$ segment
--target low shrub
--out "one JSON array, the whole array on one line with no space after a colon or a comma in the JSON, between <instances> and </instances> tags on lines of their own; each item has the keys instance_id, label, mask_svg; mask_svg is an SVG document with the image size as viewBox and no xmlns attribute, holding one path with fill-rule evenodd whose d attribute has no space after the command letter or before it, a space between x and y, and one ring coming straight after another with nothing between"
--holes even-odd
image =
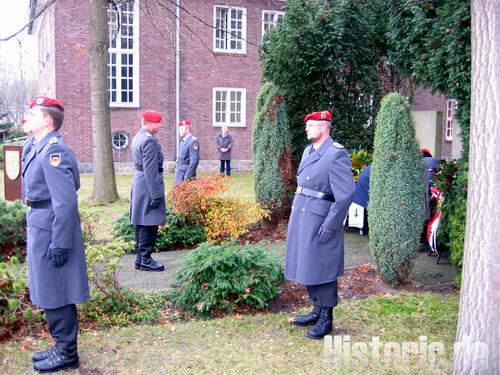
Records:
<instances>
[{"instance_id":1,"label":"low shrub","mask_svg":"<svg viewBox=\"0 0 500 375\"><path fill-rule=\"evenodd\" d=\"M358 180L360 174L363 169L368 165L372 163L372 154L366 150L360 149L362 150L353 151L351 155L352 166L353 174L355 180Z\"/></svg>"},{"instance_id":2,"label":"low shrub","mask_svg":"<svg viewBox=\"0 0 500 375\"><path fill-rule=\"evenodd\" d=\"M17 257L12 256L9 262L0 262L0 336L7 325L21 318L25 318L28 322L40 320L42 316L40 311L34 309L30 303L26 279L26 265L20 263Z\"/></svg>"},{"instance_id":3,"label":"low shrub","mask_svg":"<svg viewBox=\"0 0 500 375\"><path fill-rule=\"evenodd\" d=\"M120 239L124 241L135 241L135 232L134 225L131 224L130 221L129 213L126 213L114 222L113 231L116 239Z\"/></svg>"},{"instance_id":4,"label":"low shrub","mask_svg":"<svg viewBox=\"0 0 500 375\"><path fill-rule=\"evenodd\" d=\"M4 200L0 200L0 261L6 261L13 255L17 256L20 261L24 261L25 256L26 224L26 213L24 205L19 200L11 204L7 204Z\"/></svg>"},{"instance_id":5,"label":"low shrub","mask_svg":"<svg viewBox=\"0 0 500 375\"><path fill-rule=\"evenodd\" d=\"M181 261L181 267L174 275L174 288L171 295L176 305L191 311L196 314L211 314L234 311L238 305L255 308L265 308L271 299L279 293L279 286L284 280L283 272L279 258L263 250L261 246L255 245L247 245L243 246L234 244L212 245L205 243L195 250L188 253Z\"/></svg>"},{"instance_id":6,"label":"low shrub","mask_svg":"<svg viewBox=\"0 0 500 375\"><path fill-rule=\"evenodd\" d=\"M80 208L79 211L81 220L82 234L84 243L93 243L96 239L95 228L95 224L102 213L102 209L94 208Z\"/></svg>"}]
</instances>

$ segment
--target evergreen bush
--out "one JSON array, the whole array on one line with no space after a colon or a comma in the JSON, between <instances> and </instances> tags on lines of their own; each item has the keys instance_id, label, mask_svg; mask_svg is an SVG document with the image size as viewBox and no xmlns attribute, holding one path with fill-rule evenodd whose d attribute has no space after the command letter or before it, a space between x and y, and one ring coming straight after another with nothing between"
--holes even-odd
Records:
<instances>
[{"instance_id":1,"label":"evergreen bush","mask_svg":"<svg viewBox=\"0 0 500 375\"><path fill-rule=\"evenodd\" d=\"M293 174L291 162L291 140L288 123L287 111L283 96L279 93L275 85L271 83L263 83L257 98L256 113L254 121L253 138L254 185L257 202L271 211L271 215L275 219L280 218L286 210L288 204L291 200L286 193L290 193Z\"/></svg>"},{"instance_id":2,"label":"evergreen bush","mask_svg":"<svg viewBox=\"0 0 500 375\"><path fill-rule=\"evenodd\" d=\"M370 188L369 216L370 238L370 247L380 275L385 280L395 284L406 281L412 269L419 246L419 242L424 220L423 207L424 199L424 169L410 113L410 107L407 101L398 93L392 93L384 97L376 120L375 139Z\"/></svg>"},{"instance_id":3,"label":"evergreen bush","mask_svg":"<svg viewBox=\"0 0 500 375\"><path fill-rule=\"evenodd\" d=\"M204 243L196 250L187 253L181 262L182 266L174 275L174 289L171 296L176 305L189 310L196 314L203 314L207 315L234 311L238 305L259 308L263 308L279 293L279 286L284 280L283 272L280 260L257 245L240 246L233 243L215 246Z\"/></svg>"},{"instance_id":4,"label":"evergreen bush","mask_svg":"<svg viewBox=\"0 0 500 375\"><path fill-rule=\"evenodd\" d=\"M26 225L26 213L25 208L21 201L17 201L12 204L7 204L4 200L0 200L0 261L7 260L13 255L19 256L19 260L23 261L25 256Z\"/></svg>"}]
</instances>

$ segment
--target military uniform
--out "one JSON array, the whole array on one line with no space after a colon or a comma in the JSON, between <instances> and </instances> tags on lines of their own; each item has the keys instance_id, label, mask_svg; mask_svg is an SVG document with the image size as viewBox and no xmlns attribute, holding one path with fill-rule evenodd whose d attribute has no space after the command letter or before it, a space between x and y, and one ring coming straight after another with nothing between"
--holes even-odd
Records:
<instances>
[{"instance_id":1,"label":"military uniform","mask_svg":"<svg viewBox=\"0 0 500 375\"><path fill-rule=\"evenodd\" d=\"M442 163L442 159L434 157L423 157L422 159L425 169L424 177L425 179L425 204L424 209L425 207L424 213L426 221L430 220L432 216L433 212L433 207L431 207L431 196L432 178L437 172L441 163Z\"/></svg>"},{"instance_id":2,"label":"military uniform","mask_svg":"<svg viewBox=\"0 0 500 375\"><path fill-rule=\"evenodd\" d=\"M37 353L33 356L35 370L49 372L64 368L76 368L79 364L77 352L77 337L78 329L76 304L89 300L89 290L83 241L76 193L80 186L79 170L75 156L58 131L54 130L35 143L35 137L28 137L23 155L22 166L23 199L27 205L27 256L30 297L33 303L44 309L51 335L55 342L55 346L47 351ZM62 104L56 100L42 97L33 101L30 107L40 106L59 108L63 112Z\"/></svg>"},{"instance_id":3,"label":"military uniform","mask_svg":"<svg viewBox=\"0 0 500 375\"><path fill-rule=\"evenodd\" d=\"M134 138L132 144L132 156L136 169L132 183L130 203L130 221L135 227L136 252L137 256L135 265L136 269L161 271L165 268L151 258L158 231L158 226L166 224L165 190L163 176L163 163L164 159L160 143L147 129L141 128Z\"/></svg>"},{"instance_id":4,"label":"military uniform","mask_svg":"<svg viewBox=\"0 0 500 375\"><path fill-rule=\"evenodd\" d=\"M351 161L344 147L328 137L316 150L310 144L304 151L297 175L297 190L293 203L288 226L285 267L285 278L307 286L308 292L315 305L313 312L305 317L297 317L294 324L301 325L319 324L320 315L325 313L325 321L329 320L331 327L331 310L338 302L337 277L344 273L344 238L343 223L352 200L355 187L351 167ZM323 112L315 112L313 120L322 121L326 115L329 122L332 116ZM309 331L308 337L319 338L311 336Z\"/></svg>"},{"instance_id":5,"label":"military uniform","mask_svg":"<svg viewBox=\"0 0 500 375\"><path fill-rule=\"evenodd\" d=\"M220 132L216 137L216 144L219 151L220 169L220 173L226 173L227 177L231 175L231 167L230 163L231 159L231 151L233 144L233 138L231 134L227 133L224 135ZM224 152L221 149L225 148L224 149L228 150Z\"/></svg>"},{"instance_id":6,"label":"military uniform","mask_svg":"<svg viewBox=\"0 0 500 375\"><path fill-rule=\"evenodd\" d=\"M196 176L196 170L199 163L200 156L199 155L200 149L199 142L197 138L191 134L190 134L180 141L179 148L176 163L175 173L175 177L174 186L185 180L197 177Z\"/></svg>"}]
</instances>

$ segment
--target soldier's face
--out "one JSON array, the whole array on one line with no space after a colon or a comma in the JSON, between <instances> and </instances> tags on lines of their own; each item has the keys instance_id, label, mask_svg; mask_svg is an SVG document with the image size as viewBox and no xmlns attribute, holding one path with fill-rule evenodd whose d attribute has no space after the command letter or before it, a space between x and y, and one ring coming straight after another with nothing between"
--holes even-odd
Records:
<instances>
[{"instance_id":1,"label":"soldier's face","mask_svg":"<svg viewBox=\"0 0 500 375\"><path fill-rule=\"evenodd\" d=\"M49 126L51 118L47 115L39 107L31 108L25 118L23 125L23 131L27 134L36 134Z\"/></svg>"},{"instance_id":2,"label":"soldier's face","mask_svg":"<svg viewBox=\"0 0 500 375\"><path fill-rule=\"evenodd\" d=\"M322 132L322 124L319 123L315 121L307 121L305 130L306 130L307 135L307 139L311 141L315 141L321 138Z\"/></svg>"},{"instance_id":3,"label":"soldier's face","mask_svg":"<svg viewBox=\"0 0 500 375\"><path fill-rule=\"evenodd\" d=\"M157 122L159 123L150 123L150 127L149 125L150 131L152 133L158 133L159 129L160 129L161 123Z\"/></svg>"},{"instance_id":4,"label":"soldier's face","mask_svg":"<svg viewBox=\"0 0 500 375\"><path fill-rule=\"evenodd\" d=\"M179 126L179 135L181 138L188 134L188 126Z\"/></svg>"}]
</instances>

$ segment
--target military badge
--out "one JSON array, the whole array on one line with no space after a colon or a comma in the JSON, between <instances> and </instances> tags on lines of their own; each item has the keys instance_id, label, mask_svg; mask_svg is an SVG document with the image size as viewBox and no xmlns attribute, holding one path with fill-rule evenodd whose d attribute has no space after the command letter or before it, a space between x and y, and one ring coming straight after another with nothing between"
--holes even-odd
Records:
<instances>
[{"instance_id":1,"label":"military badge","mask_svg":"<svg viewBox=\"0 0 500 375\"><path fill-rule=\"evenodd\" d=\"M321 119L323 119L323 120L327 118L327 114L326 111L322 111L321 114Z\"/></svg>"},{"instance_id":2,"label":"military badge","mask_svg":"<svg viewBox=\"0 0 500 375\"><path fill-rule=\"evenodd\" d=\"M199 148L199 143L195 142L193 145L193 149L198 150Z\"/></svg>"},{"instance_id":3,"label":"military badge","mask_svg":"<svg viewBox=\"0 0 500 375\"><path fill-rule=\"evenodd\" d=\"M50 154L50 164L55 167L59 166L61 162L61 156L58 152L57 154Z\"/></svg>"},{"instance_id":4,"label":"military badge","mask_svg":"<svg viewBox=\"0 0 500 375\"><path fill-rule=\"evenodd\" d=\"M35 102L39 105L39 104L43 104L45 99L44 97L38 97Z\"/></svg>"}]
</instances>

